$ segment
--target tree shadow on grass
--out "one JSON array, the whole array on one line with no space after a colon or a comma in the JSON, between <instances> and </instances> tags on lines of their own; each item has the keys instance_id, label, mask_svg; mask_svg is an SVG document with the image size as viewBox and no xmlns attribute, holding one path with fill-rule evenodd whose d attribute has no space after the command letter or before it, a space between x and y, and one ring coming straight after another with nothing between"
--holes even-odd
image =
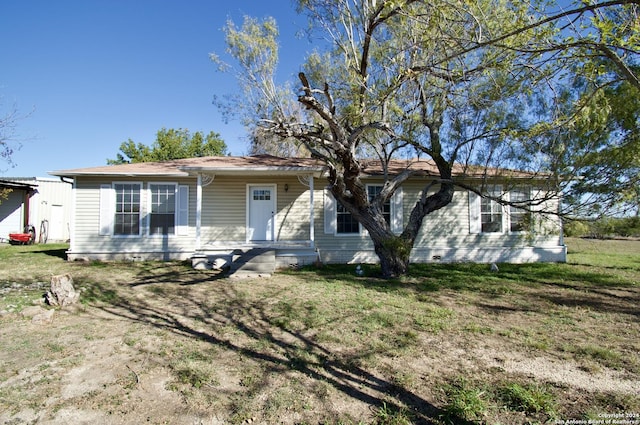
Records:
<instances>
[{"instance_id":1,"label":"tree shadow on grass","mask_svg":"<svg viewBox=\"0 0 640 425\"><path fill-rule=\"evenodd\" d=\"M133 322L146 324L238 355L258 363L261 376L258 380L266 390L272 373L283 374L298 373L316 383L329 385L345 397L365 403L375 411L407 412L415 424L439 423L446 413L415 392L377 373L367 366L367 358L389 355L380 346L356 350L328 343L317 337L322 329L291 324L277 307L279 302L290 298L291 287L286 290L261 292L259 296L248 296L237 289L250 290L245 286L237 286L230 280L220 280L220 275L179 267L153 263L140 267L136 277L124 290L151 292L144 296L122 295L110 288L95 284L95 292L109 294L108 299L95 298L99 308ZM352 275L353 267L334 270L327 268L316 274L304 269L298 278L324 281L331 285L352 285L376 291L405 291L429 294L441 290L478 292L474 298L477 306L501 313L524 310L542 312L552 303L558 305L585 305L594 310L638 315L637 309L629 304L640 297L640 291L633 287L616 287L612 278L599 274L575 275L572 268L531 265L504 265L498 274L489 272L486 265L440 265L417 272L411 282L379 279L371 276L357 277ZM506 287L513 287L517 294L537 300L534 305L516 304L506 301L495 306L486 300L499 296ZM298 322L314 322L310 311L305 312L304 305L295 305L299 310ZM341 320L348 321L350 317L341 317L320 326L324 329L340 328ZM334 409L334 417L340 415L328 401L324 407L328 414ZM471 423L459 418L449 418L452 423L467 424Z\"/></svg>"},{"instance_id":2,"label":"tree shadow on grass","mask_svg":"<svg viewBox=\"0 0 640 425\"><path fill-rule=\"evenodd\" d=\"M269 374L276 372L286 374L296 372L318 384L330 385L344 396L368 404L374 412L383 409L387 412L406 412L414 424L442 423L437 419L444 417L445 413L422 397L406 388L368 370L361 360L372 355L385 355L374 348L367 352L347 350L335 352L313 337L317 333L309 329L290 326L274 307L276 300L287 297L289 289L254 297L239 292L229 280L203 286L198 290L194 287L168 289L172 298L152 297L120 296L96 307L133 322L143 323L169 332L175 335L194 339L258 362L261 366L263 386L270 381ZM172 275L161 275L131 284L132 290L143 284L151 285L154 278L156 283L172 279ZM324 328L335 328L341 326L337 319L334 323L323 323ZM453 418L453 423L470 425L472 423L460 418ZM334 408L329 401L323 407L329 416ZM198 277L192 283L185 283L184 278L178 285L195 285L202 282ZM154 292L154 288L163 288L162 284L144 288ZM340 412L333 412L336 417Z\"/></svg>"},{"instance_id":3,"label":"tree shadow on grass","mask_svg":"<svg viewBox=\"0 0 640 425\"><path fill-rule=\"evenodd\" d=\"M443 291L466 292L476 293L480 295L476 303L479 307L498 311L504 308L513 311L544 312L542 309L550 303L560 306L576 307L580 306L601 312L640 315L640 310L636 307L640 302L640 287L630 279L624 279L614 274L602 272L602 268L575 267L571 265L550 263L500 264L498 272L492 272L487 264L463 263L453 264L413 264L409 276L399 279L386 280L376 277L377 266L365 266L365 277L356 277L354 273L355 265L325 267L318 269L317 274L323 279L383 292L403 291L423 296ZM520 304L508 307L502 306L492 306L491 300L513 294L521 294L533 301L527 306ZM308 273L314 273L314 269L310 268L302 271Z\"/></svg>"},{"instance_id":4,"label":"tree shadow on grass","mask_svg":"<svg viewBox=\"0 0 640 425\"><path fill-rule=\"evenodd\" d=\"M499 272L492 272L488 264L466 263L424 264L412 264L408 275L400 279L379 279L379 265L364 265L365 277L355 277L355 265L333 265L320 268L308 267L301 269L302 273L315 274L329 281L340 280L368 286L385 291L408 287L410 283L422 291L435 291L446 289L484 292L491 289L492 285L500 284L543 285L553 285L558 282L563 283L569 281L578 282L587 288L632 286L638 284L602 270L626 270L626 268L614 267L599 268L580 265L549 263L499 264Z\"/></svg>"},{"instance_id":5,"label":"tree shadow on grass","mask_svg":"<svg viewBox=\"0 0 640 425\"><path fill-rule=\"evenodd\" d=\"M160 284L176 284L184 286L196 285L219 280L225 277L224 273L220 271L206 270L197 270L193 268L189 262L147 262L138 266L139 271L137 273L136 280L129 285L133 287Z\"/></svg>"}]
</instances>

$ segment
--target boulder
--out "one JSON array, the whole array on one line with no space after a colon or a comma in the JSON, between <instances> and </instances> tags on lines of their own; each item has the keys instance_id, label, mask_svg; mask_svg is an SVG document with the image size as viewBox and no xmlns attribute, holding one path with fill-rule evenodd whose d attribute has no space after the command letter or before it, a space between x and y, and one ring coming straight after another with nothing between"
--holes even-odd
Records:
<instances>
[{"instance_id":1,"label":"boulder","mask_svg":"<svg viewBox=\"0 0 640 425\"><path fill-rule=\"evenodd\" d=\"M64 274L62 275L52 276L50 289L45 296L46 302L50 305L63 307L75 304L79 299L80 294L76 292L73 286L73 280L70 274Z\"/></svg>"},{"instance_id":2,"label":"boulder","mask_svg":"<svg viewBox=\"0 0 640 425\"><path fill-rule=\"evenodd\" d=\"M51 309L46 309L39 306L30 306L22 310L20 314L26 318L31 318L31 321L35 324L47 324L52 323L55 310Z\"/></svg>"}]
</instances>

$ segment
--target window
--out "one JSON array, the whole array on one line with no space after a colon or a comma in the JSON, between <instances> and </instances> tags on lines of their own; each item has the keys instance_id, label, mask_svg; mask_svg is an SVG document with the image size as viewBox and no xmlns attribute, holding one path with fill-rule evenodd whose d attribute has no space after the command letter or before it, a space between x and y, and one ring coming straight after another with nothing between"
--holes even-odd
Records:
<instances>
[{"instance_id":1,"label":"window","mask_svg":"<svg viewBox=\"0 0 640 425\"><path fill-rule=\"evenodd\" d=\"M114 182L100 185L100 206L98 234L102 236L140 236L144 234L153 235L189 235L189 186L172 183L162 183L148 184L147 189L143 192L143 184L139 182Z\"/></svg>"},{"instance_id":2,"label":"window","mask_svg":"<svg viewBox=\"0 0 640 425\"><path fill-rule=\"evenodd\" d=\"M336 220L337 228L336 230L338 234L350 234L359 233L359 223L345 207L339 202L337 202L336 209Z\"/></svg>"},{"instance_id":3,"label":"window","mask_svg":"<svg viewBox=\"0 0 640 425\"><path fill-rule=\"evenodd\" d=\"M503 233L507 232L514 233L527 231L530 225L531 219L531 213L521 208L513 206L505 207L499 203L490 199L482 198L476 193L469 191L469 215L470 233ZM503 195L501 187L498 186L488 191L487 196L496 198L503 196L505 200L516 203L525 202L530 199L530 190L527 188L521 188L513 189Z\"/></svg>"},{"instance_id":4,"label":"window","mask_svg":"<svg viewBox=\"0 0 640 425\"><path fill-rule=\"evenodd\" d=\"M369 201L371 202L373 198L379 194L382 190L383 186L381 185L367 185L367 189ZM391 225L391 203L389 200L383 204L383 215L387 223Z\"/></svg>"},{"instance_id":5,"label":"window","mask_svg":"<svg viewBox=\"0 0 640 425\"><path fill-rule=\"evenodd\" d=\"M357 221L352 217L351 213L334 198L327 189L324 198L324 233L333 235L342 234L357 235L361 233L361 227ZM403 230L403 191L401 186L395 192L390 201L385 203L383 207L383 213L385 218L390 224L391 230L396 234L400 234ZM367 185L368 198L371 199L381 191L383 185Z\"/></svg>"},{"instance_id":6,"label":"window","mask_svg":"<svg viewBox=\"0 0 640 425\"><path fill-rule=\"evenodd\" d=\"M484 233L499 233L503 231L502 225L503 213L502 205L496 202L486 198L481 198L481 212L480 216L481 220L481 231ZM500 196L500 193L497 189L489 192L489 196Z\"/></svg>"},{"instance_id":7,"label":"window","mask_svg":"<svg viewBox=\"0 0 640 425\"><path fill-rule=\"evenodd\" d=\"M149 234L154 235L170 235L175 234L176 198L176 186L173 184L150 184L149 189L150 195Z\"/></svg>"},{"instance_id":8,"label":"window","mask_svg":"<svg viewBox=\"0 0 640 425\"><path fill-rule=\"evenodd\" d=\"M116 198L115 207L115 214L113 231L114 235L140 235L140 193L141 189L140 184L134 183L117 183L113 186Z\"/></svg>"},{"instance_id":9,"label":"window","mask_svg":"<svg viewBox=\"0 0 640 425\"><path fill-rule=\"evenodd\" d=\"M271 198L271 190L267 189L256 189L254 190L253 191L253 200L270 200Z\"/></svg>"},{"instance_id":10,"label":"window","mask_svg":"<svg viewBox=\"0 0 640 425\"><path fill-rule=\"evenodd\" d=\"M530 212L514 206L509 206L510 230L512 232L522 232L528 230L528 226L530 222ZM529 199L529 191L524 189L514 189L509 192L510 201L515 203L524 202Z\"/></svg>"}]
</instances>

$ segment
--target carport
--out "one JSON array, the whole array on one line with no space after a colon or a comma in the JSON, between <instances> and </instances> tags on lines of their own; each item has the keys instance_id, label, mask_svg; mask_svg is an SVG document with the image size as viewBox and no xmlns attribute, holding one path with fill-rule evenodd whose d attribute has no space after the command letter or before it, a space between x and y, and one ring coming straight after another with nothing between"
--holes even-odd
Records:
<instances>
[{"instance_id":1,"label":"carport","mask_svg":"<svg viewBox=\"0 0 640 425\"><path fill-rule=\"evenodd\" d=\"M0 241L6 242L9 238L9 233L22 233L25 226L29 224L30 210L30 199L37 191L38 185L8 180L0 180Z\"/></svg>"}]
</instances>

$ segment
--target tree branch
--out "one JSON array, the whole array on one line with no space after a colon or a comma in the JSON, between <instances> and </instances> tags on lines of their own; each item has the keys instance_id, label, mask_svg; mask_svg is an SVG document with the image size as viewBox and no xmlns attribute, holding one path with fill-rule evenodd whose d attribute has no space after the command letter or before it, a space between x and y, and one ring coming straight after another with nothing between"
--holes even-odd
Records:
<instances>
[{"instance_id":1,"label":"tree branch","mask_svg":"<svg viewBox=\"0 0 640 425\"><path fill-rule=\"evenodd\" d=\"M585 6L573 9L552 15L504 34L495 38L476 43L472 46L466 48L447 56L433 65L445 63L458 57L487 46L496 45L505 40L530 30L555 21L567 16L583 14L587 12L609 7L633 4L640 5L640 0L614 0L593 4L586 4ZM621 67L621 72L628 77L631 71L631 83L640 88L640 83L638 83L638 77L623 63L619 57L608 57L613 61L616 66ZM602 52L608 56L609 52Z\"/></svg>"}]
</instances>

